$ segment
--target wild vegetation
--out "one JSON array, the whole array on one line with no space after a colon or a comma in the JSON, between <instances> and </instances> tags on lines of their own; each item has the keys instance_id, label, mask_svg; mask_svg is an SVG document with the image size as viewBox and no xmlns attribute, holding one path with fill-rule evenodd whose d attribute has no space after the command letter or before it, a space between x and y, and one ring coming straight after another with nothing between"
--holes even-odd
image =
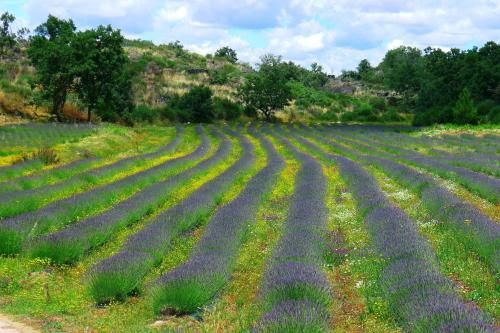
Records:
<instances>
[{"instance_id":1,"label":"wild vegetation","mask_svg":"<svg viewBox=\"0 0 500 333\"><path fill-rule=\"evenodd\" d=\"M125 127L114 125L29 124L1 126L2 148L0 175L0 310L47 332L66 331L126 332L175 331L343 332L348 331L392 332L497 332L500 319L498 275L500 269L499 154L499 133L495 130L422 130L401 126L289 125L252 122L229 125L179 125L175 127Z\"/></svg>"},{"instance_id":2,"label":"wild vegetation","mask_svg":"<svg viewBox=\"0 0 500 333\"><path fill-rule=\"evenodd\" d=\"M252 66L239 61L236 51L226 45L213 54L201 55L187 51L180 41L159 45L144 40L126 40L119 30L106 26L80 31L72 21L50 16L31 33L26 28L14 33L10 27L16 18L8 13L3 13L0 34L0 111L5 114L34 119L55 119L59 121L108 121L131 125L141 123L210 122L226 120L262 118L268 121L303 121L391 123L411 123L421 125L440 123L473 124L497 124L500 120L500 46L494 42L488 42L482 47L464 51L453 49L447 52L437 49L428 48L423 51L408 46L388 51L381 63L374 68L367 60L362 60L356 70L343 72L339 77L327 74L317 62L306 68L271 54L263 55L259 64Z\"/></svg>"}]
</instances>

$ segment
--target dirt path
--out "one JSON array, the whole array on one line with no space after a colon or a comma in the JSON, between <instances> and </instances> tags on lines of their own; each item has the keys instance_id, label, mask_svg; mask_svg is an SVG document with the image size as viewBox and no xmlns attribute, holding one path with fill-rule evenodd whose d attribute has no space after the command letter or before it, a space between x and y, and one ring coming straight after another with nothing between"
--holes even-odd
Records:
<instances>
[{"instance_id":1,"label":"dirt path","mask_svg":"<svg viewBox=\"0 0 500 333\"><path fill-rule=\"evenodd\" d=\"M38 333L40 332L32 328L21 323L14 322L5 316L0 314L0 333Z\"/></svg>"}]
</instances>

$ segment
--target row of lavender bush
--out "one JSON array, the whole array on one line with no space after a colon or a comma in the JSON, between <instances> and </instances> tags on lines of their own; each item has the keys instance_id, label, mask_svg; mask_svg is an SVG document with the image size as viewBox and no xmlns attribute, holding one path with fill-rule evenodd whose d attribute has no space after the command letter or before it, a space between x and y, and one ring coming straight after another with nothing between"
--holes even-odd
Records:
<instances>
[{"instance_id":1,"label":"row of lavender bush","mask_svg":"<svg viewBox=\"0 0 500 333\"><path fill-rule=\"evenodd\" d=\"M391 203L379 188L376 179L355 162L345 157L326 153L310 141L297 136L296 138L303 144L322 153L339 167L341 175L349 185L349 189L355 198L375 247L386 263L380 278L384 293L395 316L408 332L494 332L495 329L483 313L467 304L459 297L452 282L441 274L432 247L419 233L415 223L402 211Z\"/></svg>"},{"instance_id":2,"label":"row of lavender bush","mask_svg":"<svg viewBox=\"0 0 500 333\"><path fill-rule=\"evenodd\" d=\"M279 138L302 164L297 174L294 192L282 236L268 265L263 279L260 298L265 312L255 327L256 331L263 332L319 332L326 331L328 320L328 306L331 300L331 293L328 281L322 267L324 259L322 245L326 227L326 206L325 202L326 186L326 179L323 173L321 165L311 156L299 151L287 139Z\"/></svg>"},{"instance_id":3,"label":"row of lavender bush","mask_svg":"<svg viewBox=\"0 0 500 333\"><path fill-rule=\"evenodd\" d=\"M177 313L190 313L195 311L206 304L225 286L231 275L242 243L249 226L255 218L257 207L270 188L273 182L284 165L284 162L273 146L266 141L262 141L267 153L267 165L248 181L245 187L234 200L220 208L208 223L201 238L195 246L187 262L162 276L155 284L153 291L154 307L156 312L167 311Z\"/></svg>"},{"instance_id":4,"label":"row of lavender bush","mask_svg":"<svg viewBox=\"0 0 500 333\"><path fill-rule=\"evenodd\" d=\"M215 154L204 160L195 166L179 173L162 181L157 182L150 186L143 188L138 192L102 213L89 217L58 232L39 237L29 242L28 251L32 257L49 258L55 264L72 264L79 260L87 251L106 242L115 232L141 219L145 216L155 211L162 205L181 187L187 182L197 178L222 161L229 157L231 150L231 142L217 132L213 132L215 136L222 140Z\"/></svg>"},{"instance_id":5,"label":"row of lavender bush","mask_svg":"<svg viewBox=\"0 0 500 333\"><path fill-rule=\"evenodd\" d=\"M12 254L21 252L24 241L49 232L71 223L97 209L108 207L125 195L133 193L137 190L176 173L178 169L206 155L209 151L210 141L200 126L197 131L203 141L195 151L187 155L169 160L154 167L136 173L112 183L60 200L51 203L35 211L22 214L6 219L0 220L0 254Z\"/></svg>"},{"instance_id":6,"label":"row of lavender bush","mask_svg":"<svg viewBox=\"0 0 500 333\"><path fill-rule=\"evenodd\" d=\"M89 170L64 181L32 189L12 191L0 193L0 215L3 217L10 217L29 210L33 210L37 208L45 201L49 198L51 193L60 192L64 192L70 194L79 189L84 189L93 186L104 178L108 178L122 171L133 167L145 165L149 161L172 152L178 145L181 139L182 128L179 127L179 135L176 135L172 141L154 152L132 156L121 159L114 163L105 165Z\"/></svg>"},{"instance_id":7,"label":"row of lavender bush","mask_svg":"<svg viewBox=\"0 0 500 333\"><path fill-rule=\"evenodd\" d=\"M437 218L446 222L448 226L453 227L457 238L471 249L479 254L496 272L500 272L500 225L471 204L464 201L446 189L442 187L431 177L403 164L391 160L389 154L384 154L368 145L349 140L345 142L366 153L366 156L349 148L342 147L334 142L326 140L324 136L316 138L330 145L336 145L336 149L342 149L352 156L364 160L369 163L377 166L401 184L411 189L420 197L427 208ZM336 137L339 141L343 139Z\"/></svg>"},{"instance_id":8,"label":"row of lavender bush","mask_svg":"<svg viewBox=\"0 0 500 333\"><path fill-rule=\"evenodd\" d=\"M168 252L172 239L193 229L205 220L217 206L220 195L245 171L254 164L255 158L253 144L241 134L233 133L239 137L243 148L239 159L230 167L215 178L204 184L185 199L176 205L158 215L140 231L132 235L118 253L104 260L93 267L89 273L89 285L92 296L97 303L103 303L115 299L122 300L138 287L144 275L161 262L163 258Z\"/></svg>"},{"instance_id":9,"label":"row of lavender bush","mask_svg":"<svg viewBox=\"0 0 500 333\"><path fill-rule=\"evenodd\" d=\"M484 154L470 153L465 154L463 153L447 153L445 150L430 148L436 145L431 141L426 145L422 145L428 149L430 158L454 166L462 167L485 174L496 176L500 173L500 157L495 154L489 154L487 158ZM402 148L404 146L412 146L416 142L411 142L416 138L397 133L390 133L382 132L380 133L359 133L354 137L360 139L365 139L365 141L374 142L380 147L396 154L400 154L420 156L427 156L419 153L414 150ZM463 152L466 146L462 143L460 147L454 147L454 151L459 150ZM356 132L346 131L340 133L349 133L351 137ZM396 147L394 141L398 143Z\"/></svg>"},{"instance_id":10,"label":"row of lavender bush","mask_svg":"<svg viewBox=\"0 0 500 333\"><path fill-rule=\"evenodd\" d=\"M393 154L395 158L415 165L426 169L443 177L456 181L472 191L495 204L499 202L500 198L500 180L493 177L470 170L466 168L450 165L443 162L438 159L392 145L385 142L378 141L376 146L384 148ZM361 141L368 145L372 145L374 140L364 138L362 134L356 135L356 139Z\"/></svg>"}]
</instances>

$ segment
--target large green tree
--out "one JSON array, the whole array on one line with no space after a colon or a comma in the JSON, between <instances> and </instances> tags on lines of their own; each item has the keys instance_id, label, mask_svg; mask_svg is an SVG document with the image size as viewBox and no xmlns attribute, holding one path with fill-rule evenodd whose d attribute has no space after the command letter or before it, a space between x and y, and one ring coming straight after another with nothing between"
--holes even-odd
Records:
<instances>
[{"instance_id":1,"label":"large green tree","mask_svg":"<svg viewBox=\"0 0 500 333\"><path fill-rule=\"evenodd\" d=\"M261 60L258 71L249 75L246 81L239 90L240 97L246 107L255 110L263 115L266 120L272 120L276 111L283 108L287 104L291 98L291 89L287 84L288 80L284 74L284 67L280 57L269 55L265 55Z\"/></svg>"},{"instance_id":2,"label":"large green tree","mask_svg":"<svg viewBox=\"0 0 500 333\"><path fill-rule=\"evenodd\" d=\"M36 28L35 34L32 38L31 44L28 50L29 57L33 65L36 69L35 84L39 87L41 92L44 97L50 100L51 104L51 113L56 116L58 121L62 121L62 110L66 101L68 93L72 87L75 76L75 52L72 43L74 39L76 28L72 20L65 20L49 15L47 21Z\"/></svg>"},{"instance_id":3,"label":"large green tree","mask_svg":"<svg viewBox=\"0 0 500 333\"><path fill-rule=\"evenodd\" d=\"M417 48L402 46L398 48L388 51L380 65L383 71L385 84L391 89L393 89L404 95L407 99L419 91L421 83L421 76L423 68L423 63L422 52Z\"/></svg>"},{"instance_id":4,"label":"large green tree","mask_svg":"<svg viewBox=\"0 0 500 333\"><path fill-rule=\"evenodd\" d=\"M126 98L125 94L131 94L131 91L126 91L120 81L126 79L124 76L128 62L128 58L122 46L124 39L119 30L114 30L109 26L100 26L96 29L87 30L76 34L73 44L77 61L75 65L75 73L77 77L75 88L80 99L87 108L88 118L90 122L92 112L103 113L107 114L114 110L118 114L120 111L117 107L121 102L115 99ZM105 110L100 110L100 107L105 107Z\"/></svg>"}]
</instances>

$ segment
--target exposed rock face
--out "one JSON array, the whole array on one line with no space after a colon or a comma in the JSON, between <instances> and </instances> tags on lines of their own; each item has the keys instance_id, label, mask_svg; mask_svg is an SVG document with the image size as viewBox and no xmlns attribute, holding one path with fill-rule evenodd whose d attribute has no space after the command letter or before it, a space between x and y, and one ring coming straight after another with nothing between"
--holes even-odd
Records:
<instances>
[{"instance_id":1,"label":"exposed rock face","mask_svg":"<svg viewBox=\"0 0 500 333\"><path fill-rule=\"evenodd\" d=\"M193 69L188 69L186 70L186 74L192 75L203 74L208 74L208 70L207 69L195 68L191 68Z\"/></svg>"}]
</instances>

